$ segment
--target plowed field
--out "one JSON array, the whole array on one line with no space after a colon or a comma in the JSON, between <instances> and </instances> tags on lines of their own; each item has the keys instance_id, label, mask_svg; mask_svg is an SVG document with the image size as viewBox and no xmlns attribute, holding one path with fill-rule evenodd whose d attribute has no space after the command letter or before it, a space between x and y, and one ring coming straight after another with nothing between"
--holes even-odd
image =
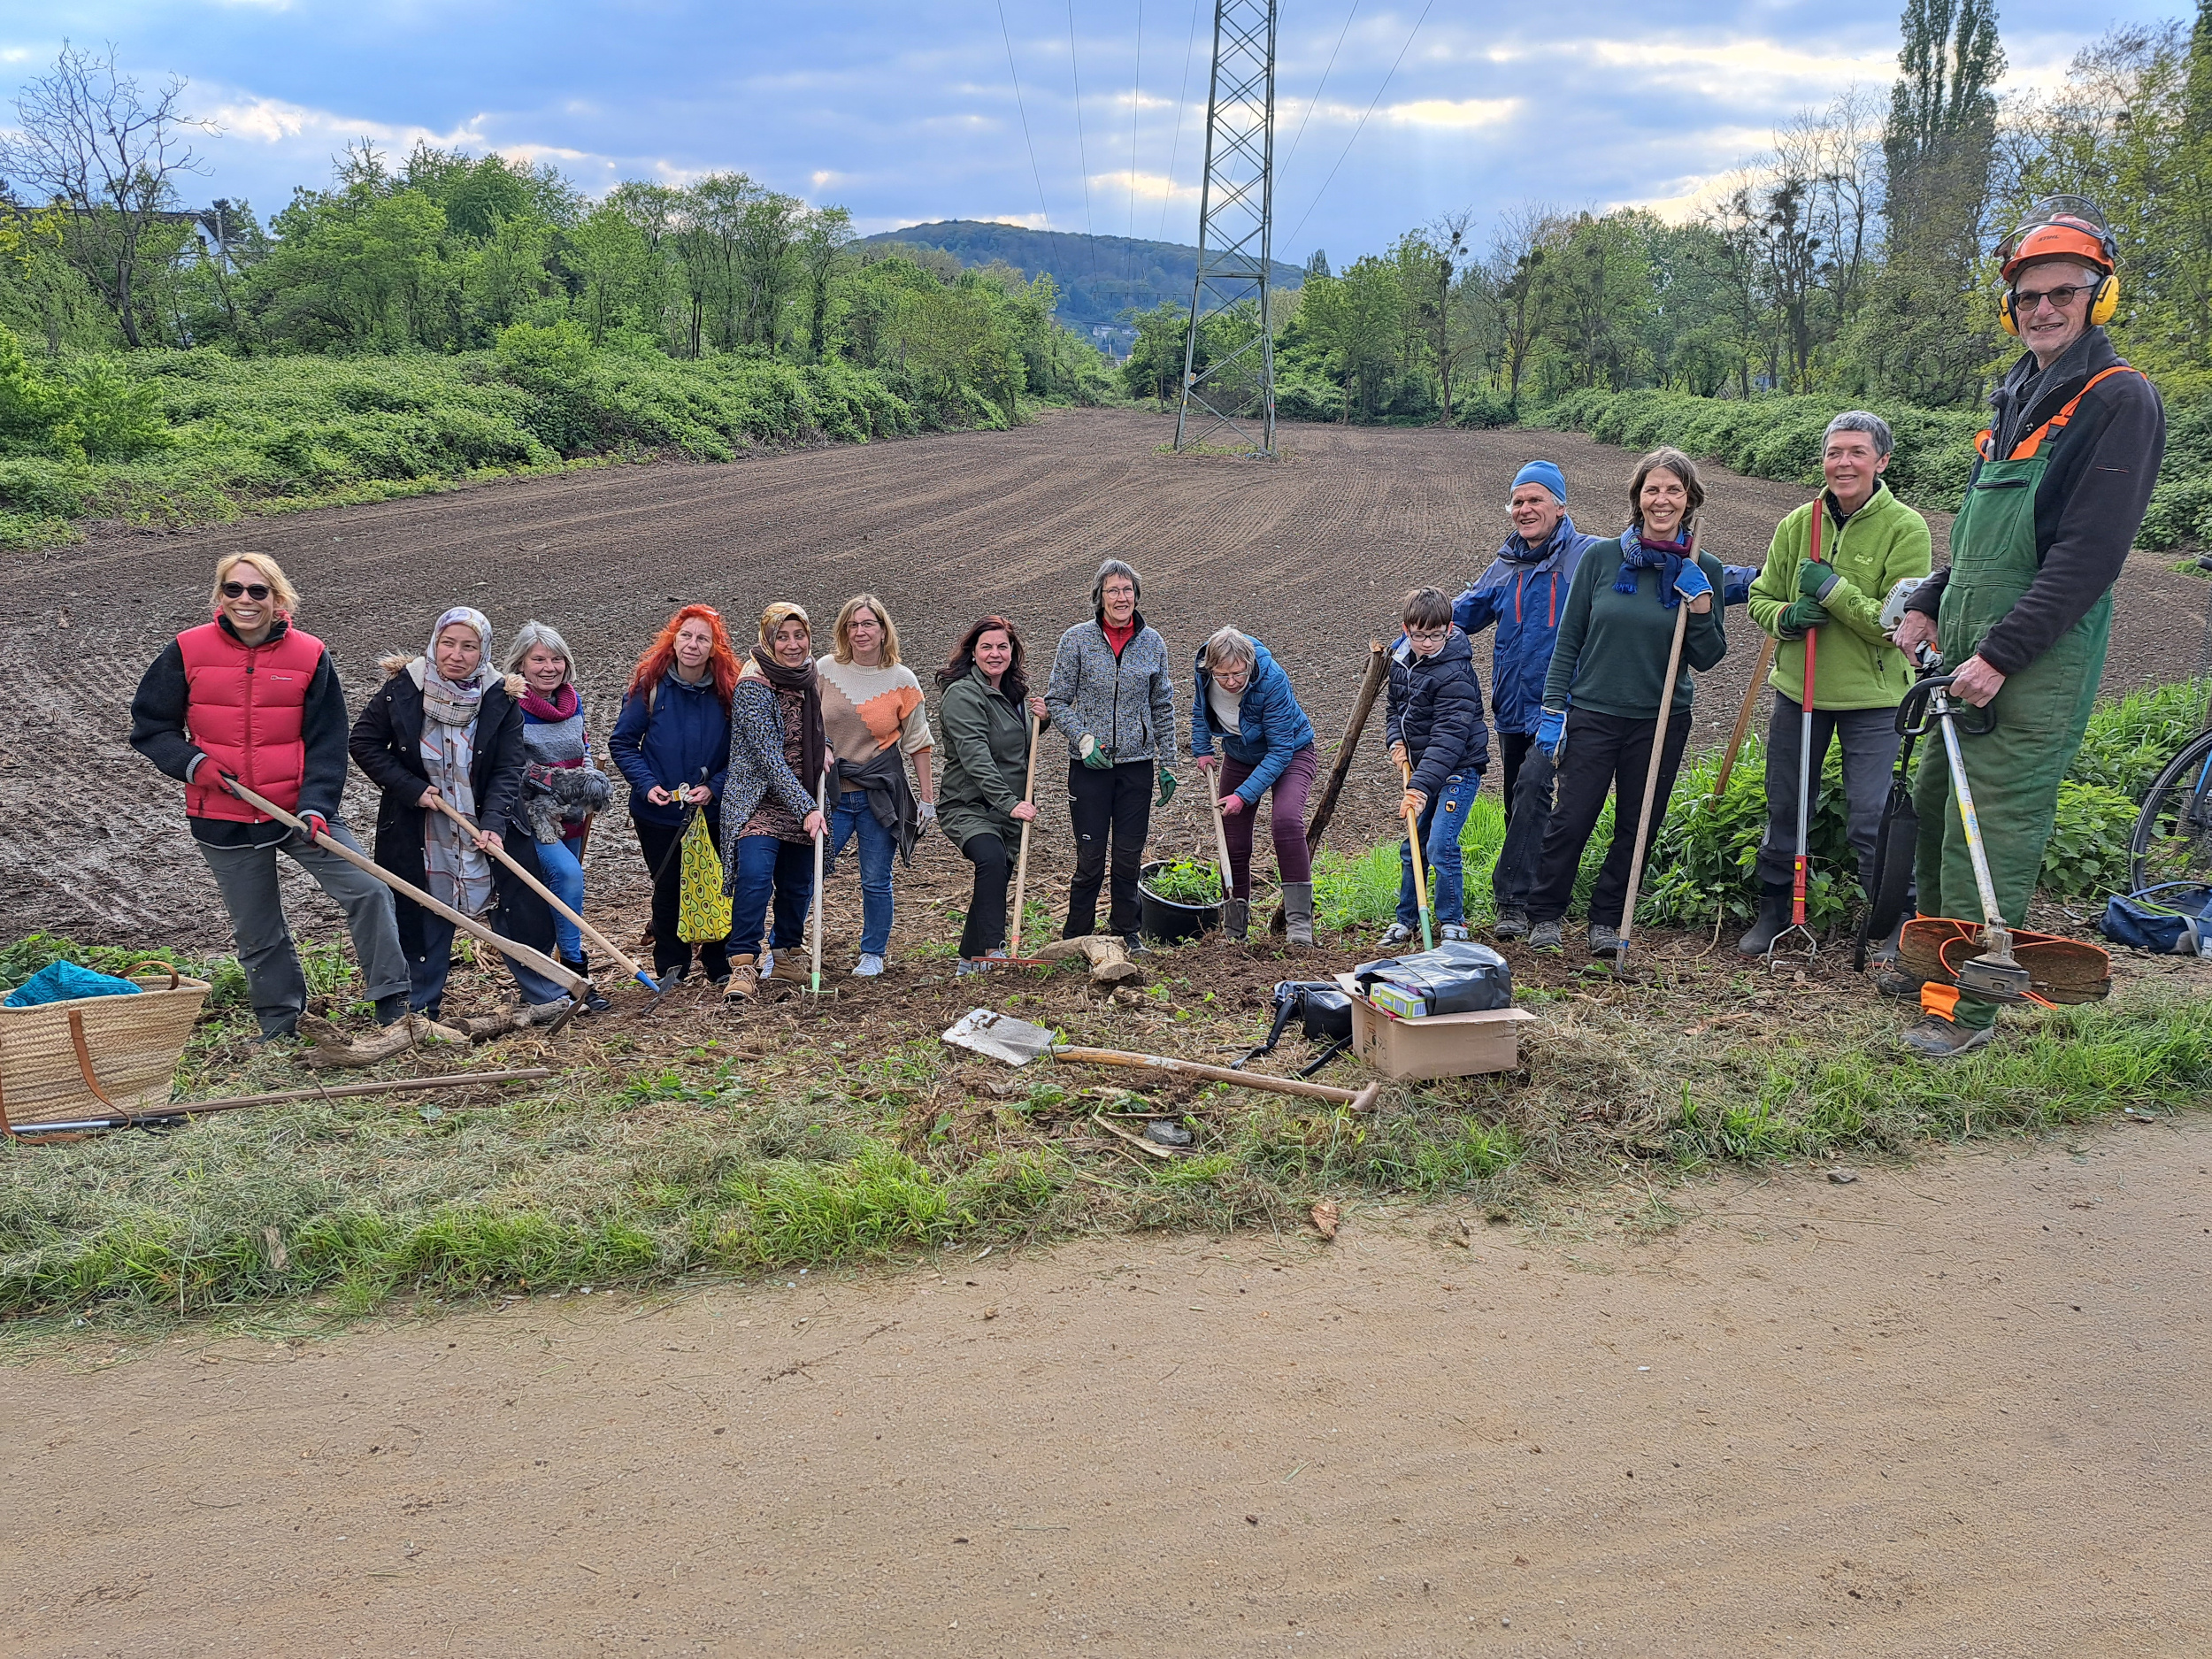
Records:
<instances>
[{"instance_id":1,"label":"plowed field","mask_svg":"<svg viewBox=\"0 0 2212 1659\"><path fill-rule=\"evenodd\" d=\"M966 623L988 608L1014 617L1040 656L1087 610L1090 575L1102 557L1125 557L1145 573L1144 610L1182 666L1225 621L1256 632L1286 665L1328 749L1348 716L1368 638L1393 631L1395 596L1421 580L1454 588L1480 571L1501 536L1511 472L1532 453L1558 457L1585 528L1616 528L1631 457L1575 434L1288 426L1283 465L1159 455L1169 424L1142 411L1056 413L1021 430L803 451L742 465L625 466L379 505L266 519L196 536L117 533L11 566L0 578L0 606L18 619L0 644L0 934L47 926L88 938L220 947L227 935L210 879L182 831L180 791L127 749L127 704L141 672L171 634L204 617L207 574L219 550L259 547L279 556L307 596L301 624L329 642L356 706L367 697L381 653L418 650L440 609L464 601L486 611L505 636L529 616L554 623L577 648L602 749L629 664L676 602L708 600L742 626L771 598L796 599L825 622L846 595L866 588L885 597L924 680ZM2124 581L2108 685L2117 688L2189 672L2198 659L2208 588L2139 555ZM1804 492L1714 472L1707 546L1729 562L1757 563L1775 522ZM1331 841L1349 847L1384 835L1392 794L1373 736ZM1700 741L1724 735L1756 652L1744 643L1699 687ZM642 878L633 840L617 813L591 845L595 907ZM966 866L938 841L900 879L913 897L965 895ZM1055 902L1069 857L1064 816L1048 806L1036 856ZM1195 846L1201 820L1181 806L1155 820L1158 841ZM301 887L302 922L334 933L337 918ZM365 790L349 804L357 831L373 821ZM902 939L919 907L902 904Z\"/></svg>"}]
</instances>

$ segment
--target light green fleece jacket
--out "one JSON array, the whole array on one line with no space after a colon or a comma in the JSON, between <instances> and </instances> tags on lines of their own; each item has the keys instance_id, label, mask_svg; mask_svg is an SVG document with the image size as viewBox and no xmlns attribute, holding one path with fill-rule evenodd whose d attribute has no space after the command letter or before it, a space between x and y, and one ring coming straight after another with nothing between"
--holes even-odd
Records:
<instances>
[{"instance_id":1,"label":"light green fleece jacket","mask_svg":"<svg viewBox=\"0 0 2212 1659\"><path fill-rule=\"evenodd\" d=\"M1788 514L1777 526L1763 568L1749 588L1748 608L1758 626L1778 638L1780 613L1800 596L1799 572L1809 551L1812 514L1816 504L1823 512L1822 554L1841 579L1824 603L1831 621L1818 631L1813 707L1845 710L1897 706L1914 678L1907 658L1881 632L1879 614L1890 589L1903 577L1926 578L1932 564L1930 530L1924 518L1879 482L1869 501L1839 526L1830 492ZM1782 640L1769 683L1781 695L1803 705L1804 643L1801 638Z\"/></svg>"}]
</instances>

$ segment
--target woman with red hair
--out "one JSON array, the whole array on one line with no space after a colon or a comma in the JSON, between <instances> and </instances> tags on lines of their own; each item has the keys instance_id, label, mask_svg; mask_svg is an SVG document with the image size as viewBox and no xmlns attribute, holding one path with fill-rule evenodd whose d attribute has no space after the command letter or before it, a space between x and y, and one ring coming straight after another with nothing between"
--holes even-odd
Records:
<instances>
[{"instance_id":1,"label":"woman with red hair","mask_svg":"<svg viewBox=\"0 0 2212 1659\"><path fill-rule=\"evenodd\" d=\"M718 850L720 843L719 803L727 768L731 698L740 668L722 618L711 607L695 603L680 609L661 629L634 671L609 743L614 762L632 785L629 810L648 870L654 876L651 910L656 972L664 979L681 979L691 965L692 946L677 937L682 876L675 850L692 817L703 814ZM702 971L718 986L728 978L728 956L723 941L707 941L699 950Z\"/></svg>"}]
</instances>

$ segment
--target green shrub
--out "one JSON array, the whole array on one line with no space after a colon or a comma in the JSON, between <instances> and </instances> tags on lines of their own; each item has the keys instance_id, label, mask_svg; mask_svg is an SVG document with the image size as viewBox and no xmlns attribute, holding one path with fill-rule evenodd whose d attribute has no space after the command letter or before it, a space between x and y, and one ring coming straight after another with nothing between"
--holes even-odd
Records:
<instances>
[{"instance_id":1,"label":"green shrub","mask_svg":"<svg viewBox=\"0 0 2212 1659\"><path fill-rule=\"evenodd\" d=\"M1144 885L1158 897L1178 904L1202 907L1219 903L1222 896L1222 886L1216 862L1190 859L1171 860L1144 877Z\"/></svg>"},{"instance_id":2,"label":"green shrub","mask_svg":"<svg viewBox=\"0 0 2212 1659\"><path fill-rule=\"evenodd\" d=\"M2143 688L2115 700L2101 702L2092 715L2080 749L2066 776L2078 783L2102 785L2140 803L2157 776L2204 724L2212 681L2195 680Z\"/></svg>"},{"instance_id":3,"label":"green shrub","mask_svg":"<svg viewBox=\"0 0 2212 1659\"><path fill-rule=\"evenodd\" d=\"M1688 926L1752 918L1757 903L1756 855L1768 815L1763 747L1755 735L1747 736L1722 797L1712 795L1721 756L1709 750L1678 774L1666 818L1654 842L1638 914L1640 922ZM1809 826L1812 865L1808 886L1808 922L1818 931L1843 922L1861 899L1855 852L1849 845L1839 745L1832 743L1823 770L1819 799Z\"/></svg>"},{"instance_id":4,"label":"green shrub","mask_svg":"<svg viewBox=\"0 0 2212 1659\"><path fill-rule=\"evenodd\" d=\"M2130 866L2129 848L2139 806L2126 795L2101 785L2068 780L2060 783L2055 822L2038 878L2039 888L2059 897L2093 897L2128 891Z\"/></svg>"}]
</instances>

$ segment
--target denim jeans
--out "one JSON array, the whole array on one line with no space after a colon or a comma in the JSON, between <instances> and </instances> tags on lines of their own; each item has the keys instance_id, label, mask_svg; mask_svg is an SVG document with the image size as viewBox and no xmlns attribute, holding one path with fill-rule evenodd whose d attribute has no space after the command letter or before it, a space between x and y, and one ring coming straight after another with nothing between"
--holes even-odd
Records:
<instances>
[{"instance_id":1,"label":"denim jeans","mask_svg":"<svg viewBox=\"0 0 2212 1659\"><path fill-rule=\"evenodd\" d=\"M1425 806L1417 823L1423 843L1428 895L1434 919L1439 925L1463 923L1463 864L1460 841L1469 806L1479 789L1480 773L1471 772L1448 775L1444 786ZM1413 879L1410 844L1401 841L1402 883L1395 919L1402 925L1417 931L1419 924Z\"/></svg>"},{"instance_id":2,"label":"denim jeans","mask_svg":"<svg viewBox=\"0 0 2212 1659\"><path fill-rule=\"evenodd\" d=\"M411 966L411 1007L419 1011L439 1010L449 970L456 924L426 910L421 913L420 926L425 956ZM516 981L524 1003L534 1005L568 998L567 989L511 958L503 958Z\"/></svg>"},{"instance_id":3,"label":"denim jeans","mask_svg":"<svg viewBox=\"0 0 2212 1659\"><path fill-rule=\"evenodd\" d=\"M726 944L732 958L757 957L772 895L775 925L767 944L775 950L795 949L804 942L806 918L813 899L813 852L811 841L786 842L770 834L741 836L736 842L732 867L733 925Z\"/></svg>"},{"instance_id":4,"label":"denim jeans","mask_svg":"<svg viewBox=\"0 0 2212 1659\"><path fill-rule=\"evenodd\" d=\"M841 790L833 807L826 857L826 877L849 840L856 835L863 905L862 954L885 956L894 918L893 871L895 843L895 832L880 824L870 810L865 791Z\"/></svg>"},{"instance_id":5,"label":"denim jeans","mask_svg":"<svg viewBox=\"0 0 2212 1659\"><path fill-rule=\"evenodd\" d=\"M549 843L539 842L537 848L542 881L564 903L581 915L585 894L585 875L579 856L577 843L564 840ZM568 962L584 958L582 937L577 926L555 909L553 921L558 956Z\"/></svg>"}]
</instances>

